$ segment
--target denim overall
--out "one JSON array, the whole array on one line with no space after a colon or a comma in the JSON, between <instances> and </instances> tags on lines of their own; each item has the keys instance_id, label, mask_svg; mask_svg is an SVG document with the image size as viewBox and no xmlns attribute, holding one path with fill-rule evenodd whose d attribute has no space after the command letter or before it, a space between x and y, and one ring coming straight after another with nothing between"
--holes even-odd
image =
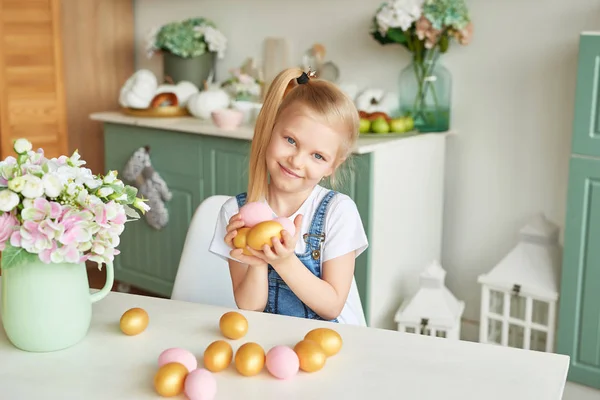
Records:
<instances>
[{"instance_id":1,"label":"denim overall","mask_svg":"<svg viewBox=\"0 0 600 400\"><path fill-rule=\"evenodd\" d=\"M268 268L268 277L269 285L267 302L264 312L297 317L321 320L324 320L300 300L288 286L269 263ZM321 253L322 243L325 238L324 230L325 216L331 199L338 193L334 191L329 191L319 205L312 220L308 233L303 235L303 239L306 243L306 251L302 254L295 253L300 261L316 276L321 278ZM247 193L242 193L236 196L237 202L240 208L245 204ZM338 322L337 318L330 322Z\"/></svg>"}]
</instances>

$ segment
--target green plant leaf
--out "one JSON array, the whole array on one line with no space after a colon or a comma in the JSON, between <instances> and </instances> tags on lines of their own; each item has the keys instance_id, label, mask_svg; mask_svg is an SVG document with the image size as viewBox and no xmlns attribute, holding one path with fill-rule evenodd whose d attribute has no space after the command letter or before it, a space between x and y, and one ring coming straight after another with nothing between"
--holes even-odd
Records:
<instances>
[{"instance_id":1,"label":"green plant leaf","mask_svg":"<svg viewBox=\"0 0 600 400\"><path fill-rule=\"evenodd\" d=\"M136 196L138 192L138 189L132 186L125 186L125 192L127 196L127 198L126 203L129 204L133 203L135 200Z\"/></svg>"},{"instance_id":2,"label":"green plant leaf","mask_svg":"<svg viewBox=\"0 0 600 400\"><path fill-rule=\"evenodd\" d=\"M7 269L24 264L35 261L39 258L37 254L33 254L28 252L23 248L19 247L14 247L8 244L2 252L1 265L0 263L2 269Z\"/></svg>"},{"instance_id":3,"label":"green plant leaf","mask_svg":"<svg viewBox=\"0 0 600 400\"><path fill-rule=\"evenodd\" d=\"M131 207L127 205L123 205L124 209L127 216L136 220L140 218L139 214Z\"/></svg>"},{"instance_id":4,"label":"green plant leaf","mask_svg":"<svg viewBox=\"0 0 600 400\"><path fill-rule=\"evenodd\" d=\"M393 42L401 44L407 42L407 39L405 34L401 29L397 28L389 28L387 32L387 37L393 41Z\"/></svg>"}]
</instances>

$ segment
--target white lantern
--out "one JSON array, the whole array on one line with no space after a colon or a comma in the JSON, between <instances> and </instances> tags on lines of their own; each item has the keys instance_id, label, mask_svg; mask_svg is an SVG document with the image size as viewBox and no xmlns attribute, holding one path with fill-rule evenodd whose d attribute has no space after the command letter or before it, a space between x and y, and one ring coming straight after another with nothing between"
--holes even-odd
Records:
<instances>
[{"instance_id":1,"label":"white lantern","mask_svg":"<svg viewBox=\"0 0 600 400\"><path fill-rule=\"evenodd\" d=\"M413 297L402 303L395 316L395 321L398 325L398 331L455 339L459 340L461 320L465 305L463 301L458 301L445 285L446 272L436 260L420 274L420 287Z\"/></svg>"},{"instance_id":2,"label":"white lantern","mask_svg":"<svg viewBox=\"0 0 600 400\"><path fill-rule=\"evenodd\" d=\"M557 302L559 295L559 272L561 256L558 241L558 227L546 219L544 215L539 214L520 230L518 243L489 273L479 276L478 281L482 286L479 342L518 348L549 352L553 352Z\"/></svg>"}]
</instances>

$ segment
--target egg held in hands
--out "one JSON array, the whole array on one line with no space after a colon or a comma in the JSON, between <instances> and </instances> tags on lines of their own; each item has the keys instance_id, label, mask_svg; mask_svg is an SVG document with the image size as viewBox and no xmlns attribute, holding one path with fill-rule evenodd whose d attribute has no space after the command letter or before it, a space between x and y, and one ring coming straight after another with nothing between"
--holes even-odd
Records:
<instances>
[{"instance_id":1,"label":"egg held in hands","mask_svg":"<svg viewBox=\"0 0 600 400\"><path fill-rule=\"evenodd\" d=\"M251 228L247 234L246 241L248 246L255 250L260 251L265 244L272 248L272 238L278 238L281 242L282 238L281 233L283 229L282 224L274 220L267 221L264 221Z\"/></svg>"},{"instance_id":2,"label":"egg held in hands","mask_svg":"<svg viewBox=\"0 0 600 400\"><path fill-rule=\"evenodd\" d=\"M252 229L247 227L243 227L243 228L238 229L236 235L233 239L233 244L235 248L239 249L243 249L243 254L248 255L254 255L246 248L247 244L247 238L248 232Z\"/></svg>"},{"instance_id":3,"label":"egg held in hands","mask_svg":"<svg viewBox=\"0 0 600 400\"><path fill-rule=\"evenodd\" d=\"M245 227L251 228L260 223L264 221L270 220L274 217L270 208L266 203L258 202L250 202L241 207L239 211L239 214L243 222Z\"/></svg>"},{"instance_id":4,"label":"egg held in hands","mask_svg":"<svg viewBox=\"0 0 600 400\"><path fill-rule=\"evenodd\" d=\"M289 218L283 217L279 217L272 220L279 223L280 223L285 231L286 231L291 235L289 236L294 236L295 232L295 226L293 222Z\"/></svg>"}]
</instances>

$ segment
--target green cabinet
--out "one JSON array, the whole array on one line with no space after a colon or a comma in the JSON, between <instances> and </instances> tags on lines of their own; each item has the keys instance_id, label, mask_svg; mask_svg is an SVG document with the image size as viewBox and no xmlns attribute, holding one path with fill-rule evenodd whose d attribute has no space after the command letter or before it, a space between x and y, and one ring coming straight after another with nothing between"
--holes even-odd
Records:
<instances>
[{"instance_id":1,"label":"green cabinet","mask_svg":"<svg viewBox=\"0 0 600 400\"><path fill-rule=\"evenodd\" d=\"M600 34L582 34L580 46L572 146L572 155L570 161L561 286L558 317L557 352L571 356L568 380L600 389L600 144L598 140L599 128L598 112L600 108Z\"/></svg>"},{"instance_id":2,"label":"green cabinet","mask_svg":"<svg viewBox=\"0 0 600 400\"><path fill-rule=\"evenodd\" d=\"M173 195L172 200L166 204L169 214L169 224L161 230L155 230L143 220L128 225L122 235L119 247L121 254L116 257L114 264L116 280L165 297L170 296L189 224L196 209L205 198L214 195L234 195L247 190L250 141L245 140L113 123L104 123L105 169L122 171L134 151L143 146L149 146L152 164L154 168L164 179ZM372 163L370 154L361 154L354 159L354 167L339 190L355 200L367 232L369 232L369 213L371 202L370 184ZM369 249L357 259L355 278L366 313L367 308L368 269Z\"/></svg>"}]
</instances>

